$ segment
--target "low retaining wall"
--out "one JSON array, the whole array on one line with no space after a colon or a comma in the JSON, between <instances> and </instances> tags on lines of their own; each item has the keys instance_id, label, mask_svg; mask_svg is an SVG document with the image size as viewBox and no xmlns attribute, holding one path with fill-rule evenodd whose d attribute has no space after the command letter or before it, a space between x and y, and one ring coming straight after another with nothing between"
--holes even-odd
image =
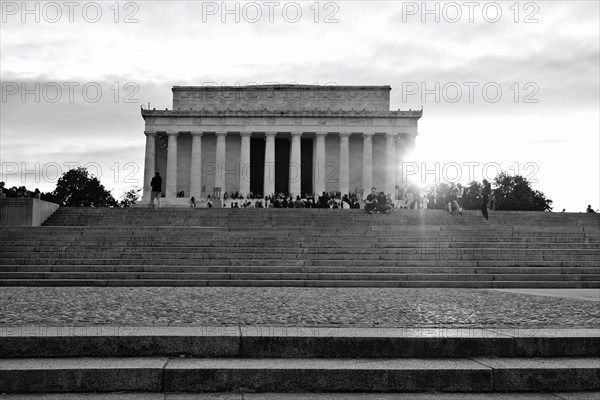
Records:
<instances>
[{"instance_id":1,"label":"low retaining wall","mask_svg":"<svg viewBox=\"0 0 600 400\"><path fill-rule=\"evenodd\" d=\"M39 226L51 215L59 208L58 204L53 203L37 199L27 198L4 198L0 200L0 226Z\"/></svg>"}]
</instances>

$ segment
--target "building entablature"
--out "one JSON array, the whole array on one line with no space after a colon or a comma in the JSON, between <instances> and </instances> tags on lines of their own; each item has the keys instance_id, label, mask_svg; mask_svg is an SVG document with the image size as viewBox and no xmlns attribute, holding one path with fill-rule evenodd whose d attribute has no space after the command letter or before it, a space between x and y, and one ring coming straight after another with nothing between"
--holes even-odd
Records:
<instances>
[{"instance_id":1,"label":"building entablature","mask_svg":"<svg viewBox=\"0 0 600 400\"><path fill-rule=\"evenodd\" d=\"M366 117L375 118L400 118L421 119L423 112L422 110L373 111L363 110L318 110L290 111L256 110L245 110L241 109L235 110L211 110L207 109L195 110L155 110L141 109L142 118L153 117L306 117L329 118L341 117L348 118L362 118Z\"/></svg>"}]
</instances>

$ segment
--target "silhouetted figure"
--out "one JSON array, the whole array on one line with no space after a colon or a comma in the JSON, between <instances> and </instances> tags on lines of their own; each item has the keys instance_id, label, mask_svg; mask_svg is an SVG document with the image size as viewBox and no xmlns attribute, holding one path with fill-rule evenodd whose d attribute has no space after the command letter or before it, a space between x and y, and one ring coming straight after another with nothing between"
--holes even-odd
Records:
<instances>
[{"instance_id":1,"label":"silhouetted figure","mask_svg":"<svg viewBox=\"0 0 600 400\"><path fill-rule=\"evenodd\" d=\"M305 208L305 204L304 203L301 199L300 196L297 196L295 201L294 203L294 207L297 208Z\"/></svg>"},{"instance_id":2,"label":"silhouetted figure","mask_svg":"<svg viewBox=\"0 0 600 400\"><path fill-rule=\"evenodd\" d=\"M156 172L150 183L151 189L150 207L154 209L154 199L156 198L158 202L158 206L160 207L160 196L162 189L162 179L159 173L160 172Z\"/></svg>"},{"instance_id":3,"label":"silhouetted figure","mask_svg":"<svg viewBox=\"0 0 600 400\"><path fill-rule=\"evenodd\" d=\"M481 206L482 216L482 220L486 221L486 223L489 219L488 218L488 204L490 200L491 186L489 182L485 179L483 181L482 199Z\"/></svg>"}]
</instances>

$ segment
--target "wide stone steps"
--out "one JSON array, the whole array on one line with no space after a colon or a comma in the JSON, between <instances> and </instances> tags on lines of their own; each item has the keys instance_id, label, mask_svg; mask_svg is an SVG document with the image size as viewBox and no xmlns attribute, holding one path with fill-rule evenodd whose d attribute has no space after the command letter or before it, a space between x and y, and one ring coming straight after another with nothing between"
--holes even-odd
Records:
<instances>
[{"instance_id":1,"label":"wide stone steps","mask_svg":"<svg viewBox=\"0 0 600 400\"><path fill-rule=\"evenodd\" d=\"M505 392L600 391L600 335L598 330L499 330L378 329L311 327L200 327L178 328L98 327L63 328L17 327L9 329L0 349L0 393L112 392L135 391L150 393L266 393L364 392L377 393L427 392L484 393Z\"/></svg>"},{"instance_id":2,"label":"wide stone steps","mask_svg":"<svg viewBox=\"0 0 600 400\"><path fill-rule=\"evenodd\" d=\"M74 280L62 279L55 280L49 279L38 280L34 279L8 279L0 281L0 286L35 287L161 287L290 287L365 288L446 288L497 289L545 289L549 288L558 289L579 289L583 288L592 289L600 288L599 282L563 281L550 281L546 280L530 281L477 281L473 280L465 281L401 281L403 282L380 280L251 280L165 280L160 279L144 280L140 279L130 280L103 280L81 279Z\"/></svg>"},{"instance_id":3,"label":"wide stone steps","mask_svg":"<svg viewBox=\"0 0 600 400\"><path fill-rule=\"evenodd\" d=\"M7 250L12 249L22 251L32 250L59 249L63 250L75 246L86 249L115 249L136 247L153 248L179 248L190 247L199 249L204 248L255 248L259 246L266 248L283 248L287 249L304 248L337 248L344 249L359 248L399 249L408 248L461 248L480 248L484 247L505 248L517 247L522 248L579 248L596 249L600 248L600 242L596 242L595 238L585 237L566 238L557 236L549 237L480 238L472 241L470 237L436 237L413 238L391 237L381 239L362 237L360 241L356 238L346 240L333 238L327 241L303 240L287 240L280 238L254 238L250 240L246 238L230 238L226 239L202 238L172 238L165 240L149 237L122 237L122 240L110 240L105 237L66 238L56 237L49 239L8 239L2 242L0 249Z\"/></svg>"},{"instance_id":4,"label":"wide stone steps","mask_svg":"<svg viewBox=\"0 0 600 400\"><path fill-rule=\"evenodd\" d=\"M553 274L600 274L600 267L596 266L584 267L552 267L518 266L493 267L437 266L385 267L371 266L367 268L361 267L329 266L291 266L287 265L281 266L196 266L174 265L3 265L1 271L6 272L148 272L181 273L310 273L385 273L408 274L416 273L427 274L431 273L438 274L536 274L540 275Z\"/></svg>"},{"instance_id":5,"label":"wide stone steps","mask_svg":"<svg viewBox=\"0 0 600 400\"><path fill-rule=\"evenodd\" d=\"M460 260L484 260L488 259L501 260L529 260L600 261L599 253L595 250L581 249L554 249L550 250L532 249L495 249L491 248L479 249L450 248L438 249L409 249L393 252L389 251L383 252L340 252L312 251L292 252L270 251L266 250L246 252L232 252L225 254L219 251L178 251L174 249L170 251L153 251L142 252L129 249L125 251L51 251L17 252L5 252L2 258L9 259L23 258L32 260L50 258L56 259L91 258L134 259L138 260L167 259L237 259L243 257L265 259L296 260L361 260L366 262L376 260L395 260L402 261L415 259L420 260L445 260L449 259Z\"/></svg>"},{"instance_id":6,"label":"wide stone steps","mask_svg":"<svg viewBox=\"0 0 600 400\"><path fill-rule=\"evenodd\" d=\"M36 279L73 280L77 279L110 280L132 280L136 279L147 280L206 280L210 281L219 280L385 280L402 282L407 281L468 281L472 280L479 281L515 281L540 280L540 274L461 274L457 273L447 274L428 273L424 274L412 273L407 274L387 273L283 273L276 272L260 273L221 273L217 272L201 273L186 272L182 273L168 272L95 272L87 271L85 272L0 272L0 281L8 279ZM600 273L592 274L544 274L543 279L550 281L600 281Z\"/></svg>"},{"instance_id":7,"label":"wide stone steps","mask_svg":"<svg viewBox=\"0 0 600 400\"><path fill-rule=\"evenodd\" d=\"M329 233L339 237L374 236L381 237L381 233L387 233L393 236L405 236L410 235L427 236L471 234L475 232L484 236L516 236L527 233L534 235L562 235L566 236L592 234L598 237L598 229L593 227L553 227L513 226L474 225L462 226L458 225L440 226L423 226L413 227L400 225L387 227L371 224L365 227L350 225L348 220L345 224L332 225L326 228L320 228L296 226L277 226L277 230L273 230L273 226L267 227L256 227L251 225L240 227L205 227L201 226L179 227L173 225L165 226L137 227L133 226L95 227L84 227L74 226L22 228L8 227L13 236L47 236L48 233L62 235L75 235L82 232L89 234L103 234L107 229L111 229L115 233L127 233L133 236L156 235L167 233L180 237L188 236L191 232L195 237L208 236L227 236L231 235L246 236L250 233L254 235L270 237L289 237L306 236ZM349 229L341 230L339 226L345 226Z\"/></svg>"},{"instance_id":8,"label":"wide stone steps","mask_svg":"<svg viewBox=\"0 0 600 400\"><path fill-rule=\"evenodd\" d=\"M550 250L536 249L506 249L430 248L398 250L397 251L379 252L375 249L367 249L363 252L356 253L310 250L306 250L302 252L271 252L267 251L239 252L234 251L229 253L202 251L176 252L172 251L164 252L154 251L148 252L112 251L53 251L5 252L0 260L21 259L38 260L57 259L76 259L81 258L96 259L149 260L158 258L162 260L177 259L217 260L222 259L226 260L244 258L250 259L299 260L354 260L358 261L381 260L403 261L414 260L487 260L508 261L512 260L525 261L529 260L552 261L599 261L599 256L596 251L587 249L554 249Z\"/></svg>"},{"instance_id":9,"label":"wide stone steps","mask_svg":"<svg viewBox=\"0 0 600 400\"><path fill-rule=\"evenodd\" d=\"M6 381L2 387L4 392L122 391L209 392L245 391L254 392L409 392L418 391L463 392L578 390L598 390L598 365L600 358L564 358L547 360L520 358L503 359L487 358L459 359L309 359L222 359L147 357L114 358L68 358L3 360L1 374Z\"/></svg>"},{"instance_id":10,"label":"wide stone steps","mask_svg":"<svg viewBox=\"0 0 600 400\"><path fill-rule=\"evenodd\" d=\"M271 286L320 286L329 285L337 287L462 287L560 287L569 288L578 287L593 288L600 287L600 267L596 265L587 267L442 267L369 267L269 266L254 267L250 266L175 266L77 265L40 266L32 265L9 265L0 267L0 285L11 286L44 284L48 286L124 286Z\"/></svg>"},{"instance_id":11,"label":"wide stone steps","mask_svg":"<svg viewBox=\"0 0 600 400\"><path fill-rule=\"evenodd\" d=\"M57 393L20 394L5 395L4 400L143 400L213 400L217 399L222 400L356 400L487 400L491 399L499 400L595 400L600 397L600 392L596 391L574 392L566 392L556 391L539 394L532 394L527 392L479 393L474 392L470 393L415 393L411 392L405 393L322 393L196 393L191 395L187 393L171 393L133 392L94 393Z\"/></svg>"},{"instance_id":12,"label":"wide stone steps","mask_svg":"<svg viewBox=\"0 0 600 400\"><path fill-rule=\"evenodd\" d=\"M83 232L87 234L103 234L108 228L117 233L128 233L132 235L154 235L168 233L180 237L187 236L191 233L197 236L226 236L234 234L245 237L249 233L271 237L308 236L316 234L335 233L337 237L376 236L380 237L382 232L400 236L413 235L425 236L470 234L476 232L485 236L505 236L517 235L525 233L541 235L555 234L562 235L580 235L591 234L598 235L598 229L592 226L570 227L540 227L524 225L516 225L504 226L487 224L481 225L450 225L446 226L434 225L426 225L414 227L402 225L384 226L378 225L372 222L363 226L359 225L350 225L350 221L320 228L289 225L274 225L266 227L257 227L246 221L241 225L235 227L201 226L178 226L174 225L158 226L144 226L126 225L90 227L91 226L64 226L27 228L7 227L13 236L36 236L44 237L49 233L68 236ZM352 227L341 231L340 226ZM276 226L277 230L272 229Z\"/></svg>"},{"instance_id":13,"label":"wide stone steps","mask_svg":"<svg viewBox=\"0 0 600 400\"><path fill-rule=\"evenodd\" d=\"M135 229L130 226L124 227L45 227L29 228L29 232L22 229L8 227L13 236L32 237L38 236L43 237L49 234L66 235L76 235L82 232L92 235L97 234L102 235L106 230L112 228L113 233L127 233L133 236L158 236L165 233L173 234L177 237L184 237L192 234L196 237L222 237L231 235L246 236L251 232L254 236L275 237L310 237L315 234L324 234L329 233L341 238L350 238L358 236L374 236L381 237L381 232L401 237L412 235L423 236L456 235L477 233L485 237L517 236L521 234L528 234L541 236L548 235L558 235L567 236L591 234L598 236L598 230L591 227L562 228L552 227L544 228L530 227L519 229L514 226L503 229L490 229L489 225L476 227L470 226L462 228L458 226L452 226L447 229L440 227L420 227L394 226L390 227L372 226L368 228L353 227L349 230L342 231L338 228L321 228L291 227L287 228L279 227L276 231L271 228L250 227L239 228L177 227L170 226L160 227L140 227Z\"/></svg>"},{"instance_id":14,"label":"wide stone steps","mask_svg":"<svg viewBox=\"0 0 600 400\"><path fill-rule=\"evenodd\" d=\"M479 217L468 220L455 221L451 219L445 221L423 220L419 219L411 220L329 220L325 219L318 222L310 220L304 221L291 219L287 220L246 220L234 221L225 224L217 219L209 220L191 221L187 219L176 219L131 221L115 220L98 222L94 224L87 223L83 220L67 220L45 225L49 227L74 226L80 227L99 228L110 226L138 226L146 228L180 226L184 228L211 227L218 227L222 229L237 228L241 225L262 229L267 229L275 225L291 228L296 226L302 228L327 229L333 226L350 223L357 227L375 225L385 227L411 227L416 230L425 225L450 226L460 226L464 227L477 226L496 226L500 228L518 225L527 226L533 228L553 228L560 227L559 223L546 223L516 219L508 221L497 221L491 220L485 224ZM596 227L592 220L584 223L568 223L561 227L574 228Z\"/></svg>"},{"instance_id":15,"label":"wide stone steps","mask_svg":"<svg viewBox=\"0 0 600 400\"><path fill-rule=\"evenodd\" d=\"M175 209L148 210L142 209L116 210L110 214L104 213L102 209L70 209L62 208L45 223L49 226L64 225L97 226L110 226L115 224L144 226L166 226L170 225L187 226L236 226L247 221L254 226L269 226L273 224L293 226L330 226L350 220L357 226L375 221L380 224L426 225L431 224L441 225L448 224L453 225L480 222L480 211L465 211L463 216L450 216L445 210L400 210L388 215L368 215L363 210L279 209L260 210L200 209L195 210ZM496 224L517 225L525 223L530 226L583 226L596 224L594 218L584 214L561 214L530 212L496 212L490 214L490 221Z\"/></svg>"},{"instance_id":16,"label":"wide stone steps","mask_svg":"<svg viewBox=\"0 0 600 400\"><path fill-rule=\"evenodd\" d=\"M120 259L90 259L86 258L54 259L37 259L34 264L27 258L0 259L0 266L7 265L43 265L47 266L58 265L121 265L126 266L131 265L138 266L158 263L167 266L267 266L284 267L288 266L303 267L360 267L364 268L383 267L413 267L426 266L430 267L457 266L482 267L494 266L551 267L591 267L599 265L597 260L572 261L550 260L461 260L454 258L445 258L440 257L427 260L420 259L408 260L377 260L370 262L363 260L312 259L308 260L287 259L283 260L279 258L269 259L238 258L220 259L185 258L175 258L158 260Z\"/></svg>"},{"instance_id":17,"label":"wide stone steps","mask_svg":"<svg viewBox=\"0 0 600 400\"><path fill-rule=\"evenodd\" d=\"M440 210L402 210L389 215L371 215L353 210L254 210L118 209L60 208L42 228L8 228L0 232L0 285L183 286L327 286L421 287L600 287L600 219L593 215L516 212L497 212L489 224L481 223L478 212L467 212L462 216L451 216Z\"/></svg>"},{"instance_id":18,"label":"wide stone steps","mask_svg":"<svg viewBox=\"0 0 600 400\"><path fill-rule=\"evenodd\" d=\"M561 249L570 250L588 250L597 251L598 245L591 243L554 243L510 242L491 242L479 243L475 242L399 243L392 244L378 243L364 243L332 245L327 246L323 245L295 244L291 243L274 246L262 246L270 252L290 253L323 252L330 252L360 253L367 250L377 250L383 253L391 253L414 249L469 249L486 251L486 249L555 250ZM128 243L85 243L69 244L59 243L19 244L3 242L5 246L16 252L22 253L34 251L38 252L67 251L75 249L85 251L143 252L155 251L160 252L241 252L245 253L262 252L260 247L237 243L230 246L225 246L221 243L208 244L203 242L195 244L189 243L176 243L170 244L162 243L153 246L151 242L144 243L132 241Z\"/></svg>"},{"instance_id":19,"label":"wide stone steps","mask_svg":"<svg viewBox=\"0 0 600 400\"><path fill-rule=\"evenodd\" d=\"M600 288L600 274L584 274L580 273L564 274L503 274L413 273L408 274L386 273L291 273L279 272L257 273L237 273L211 272L205 273L147 272L24 272L0 272L0 286L215 286L309 286L325 287L453 287L508 288Z\"/></svg>"},{"instance_id":20,"label":"wide stone steps","mask_svg":"<svg viewBox=\"0 0 600 400\"><path fill-rule=\"evenodd\" d=\"M554 390L569 391L598 389L598 364L600 360L596 358L565 358L546 360L531 358L496 359L492 358L452 359L268 359L222 359L147 357L109 358L67 358L2 360L0 374L5 380L1 387L4 392L142 391L155 392L224 392L232 391L257 392L398 392L431 391L444 392L543 391Z\"/></svg>"}]
</instances>

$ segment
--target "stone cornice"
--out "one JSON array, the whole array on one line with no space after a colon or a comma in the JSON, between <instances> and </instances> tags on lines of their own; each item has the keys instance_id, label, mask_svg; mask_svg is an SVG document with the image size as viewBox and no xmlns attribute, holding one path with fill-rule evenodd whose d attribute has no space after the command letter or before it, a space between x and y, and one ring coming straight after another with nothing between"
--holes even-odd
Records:
<instances>
[{"instance_id":1,"label":"stone cornice","mask_svg":"<svg viewBox=\"0 0 600 400\"><path fill-rule=\"evenodd\" d=\"M248 117L292 117L335 118L335 117L352 118L405 118L420 119L423 113L422 110L396 111L368 111L362 110L340 111L326 111L322 110L306 111L280 111L264 110L260 111L248 110L226 110L222 111L214 110L154 110L141 109L141 114L144 119L147 117Z\"/></svg>"},{"instance_id":2,"label":"stone cornice","mask_svg":"<svg viewBox=\"0 0 600 400\"><path fill-rule=\"evenodd\" d=\"M355 86L347 85L343 86L335 85L320 85L284 84L274 84L270 85L256 85L234 86L173 86L171 91L229 91L252 90L292 90L329 91L350 90L354 91L359 90L386 90L391 91L391 85L373 86Z\"/></svg>"}]
</instances>

